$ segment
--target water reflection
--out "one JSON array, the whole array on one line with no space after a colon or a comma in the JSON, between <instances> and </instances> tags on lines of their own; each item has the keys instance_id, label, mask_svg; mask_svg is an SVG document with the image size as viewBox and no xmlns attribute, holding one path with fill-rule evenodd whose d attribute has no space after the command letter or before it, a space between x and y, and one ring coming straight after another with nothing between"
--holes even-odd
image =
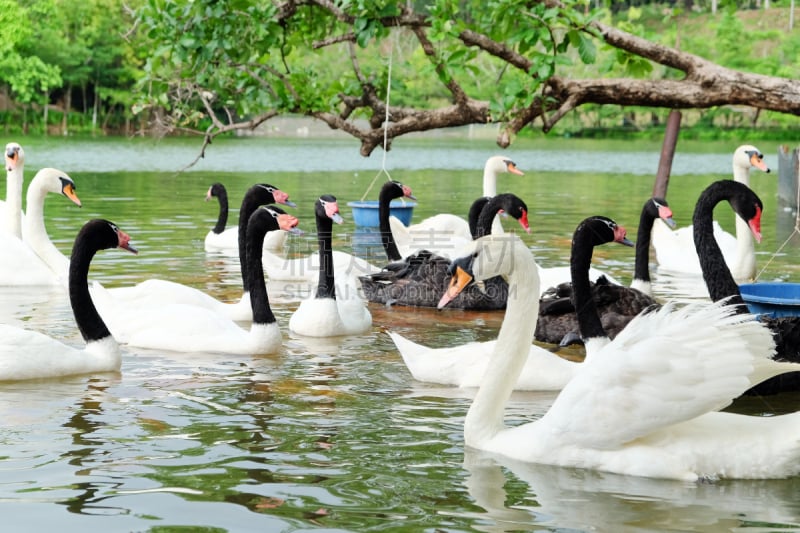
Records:
<instances>
[{"instance_id":1,"label":"water reflection","mask_svg":"<svg viewBox=\"0 0 800 533\"><path fill-rule=\"evenodd\" d=\"M645 531L730 531L742 528L786 530L800 528L800 504L796 497L800 488L800 479L773 481L725 481L714 483L687 483L608 474L592 471L518 463L472 450L466 450L463 467L469 474L465 482L470 494L494 524L477 527L483 531L515 531L548 527L586 531L623 531L633 529ZM525 487L510 494L508 488L516 479L525 483Z\"/></svg>"}]
</instances>

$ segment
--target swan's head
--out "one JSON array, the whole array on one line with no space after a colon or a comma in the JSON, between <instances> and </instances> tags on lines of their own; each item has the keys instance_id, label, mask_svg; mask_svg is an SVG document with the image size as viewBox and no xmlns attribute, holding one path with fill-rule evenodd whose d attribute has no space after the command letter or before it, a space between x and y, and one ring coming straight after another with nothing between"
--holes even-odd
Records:
<instances>
[{"instance_id":1,"label":"swan's head","mask_svg":"<svg viewBox=\"0 0 800 533\"><path fill-rule=\"evenodd\" d=\"M83 206L75 191L76 187L74 181L64 172L60 170L52 168L42 168L37 173L29 186L29 195L32 190L41 190L52 193L61 194L68 198L79 207Z\"/></svg>"},{"instance_id":2,"label":"swan's head","mask_svg":"<svg viewBox=\"0 0 800 533\"><path fill-rule=\"evenodd\" d=\"M130 243L130 236L119 228L116 224L104 219L92 219L85 223L76 237L73 249L73 256L80 247L90 246L96 250L119 248L137 254L138 250Z\"/></svg>"},{"instance_id":3,"label":"swan's head","mask_svg":"<svg viewBox=\"0 0 800 533\"><path fill-rule=\"evenodd\" d=\"M226 194L226 191L224 185L218 182L214 184L208 189L205 200L207 201L214 197L219 197Z\"/></svg>"},{"instance_id":4,"label":"swan's head","mask_svg":"<svg viewBox=\"0 0 800 533\"><path fill-rule=\"evenodd\" d=\"M764 154L754 146L750 145L742 145L735 150L733 158L733 163L734 167L739 167L748 170L751 168L756 168L769 174L770 169L764 161Z\"/></svg>"},{"instance_id":5,"label":"swan's head","mask_svg":"<svg viewBox=\"0 0 800 533\"><path fill-rule=\"evenodd\" d=\"M9 172L21 167L24 163L24 152L21 146L15 142L11 142L6 145L5 157L7 170Z\"/></svg>"},{"instance_id":6,"label":"swan's head","mask_svg":"<svg viewBox=\"0 0 800 533\"><path fill-rule=\"evenodd\" d=\"M517 175L525 175L522 171L518 169L517 164L506 156L500 155L496 155L487 159L484 170L493 173L511 173Z\"/></svg>"},{"instance_id":7,"label":"swan's head","mask_svg":"<svg viewBox=\"0 0 800 533\"><path fill-rule=\"evenodd\" d=\"M130 236L126 233L118 228L115 224L109 223L112 229L117 235L117 247L128 251L134 254L138 254L138 249L133 246L130 242Z\"/></svg>"},{"instance_id":8,"label":"swan's head","mask_svg":"<svg viewBox=\"0 0 800 533\"><path fill-rule=\"evenodd\" d=\"M669 227L674 228L676 224L672 217L673 214L665 199L656 197L652 197L647 203L645 207L646 211L654 218L659 218L665 222Z\"/></svg>"},{"instance_id":9,"label":"swan's head","mask_svg":"<svg viewBox=\"0 0 800 533\"><path fill-rule=\"evenodd\" d=\"M405 197L411 200L416 200L416 197L412 193L411 188L401 182L393 180L388 180L382 188L382 191L388 194L390 198L398 198Z\"/></svg>"},{"instance_id":10,"label":"swan's head","mask_svg":"<svg viewBox=\"0 0 800 533\"><path fill-rule=\"evenodd\" d=\"M500 205L500 211L497 212L511 216L516 219L522 227L527 233L531 232L528 220L528 210L527 206L523 200L517 196L511 193L505 193L496 196Z\"/></svg>"},{"instance_id":11,"label":"swan's head","mask_svg":"<svg viewBox=\"0 0 800 533\"><path fill-rule=\"evenodd\" d=\"M266 231L270 231L278 229L297 235L302 235L305 233L298 227L299 221L297 218L274 206L262 206L253 213L248 224L248 233L251 224L260 219L271 219L271 223L266 226Z\"/></svg>"},{"instance_id":12,"label":"swan's head","mask_svg":"<svg viewBox=\"0 0 800 533\"><path fill-rule=\"evenodd\" d=\"M447 289L437 305L437 309L442 309L472 283L482 281L495 276L508 276L514 269L517 256L514 249L517 245L524 247L518 236L511 234L503 234L501 235L488 235L472 241L469 252L451 261L447 273L450 277L450 282Z\"/></svg>"},{"instance_id":13,"label":"swan's head","mask_svg":"<svg viewBox=\"0 0 800 533\"><path fill-rule=\"evenodd\" d=\"M261 203L275 203L292 207L297 207L295 203L289 199L289 195L277 187L267 184L259 184L254 186L266 192L273 199Z\"/></svg>"},{"instance_id":14,"label":"swan's head","mask_svg":"<svg viewBox=\"0 0 800 533\"><path fill-rule=\"evenodd\" d=\"M736 187L736 192L729 197L729 202L734 211L746 222L752 233L755 240L760 243L762 239L761 228L761 218L763 210L763 205L759 197L748 187L742 184L741 187ZM737 182L728 182L732 184Z\"/></svg>"},{"instance_id":15,"label":"swan's head","mask_svg":"<svg viewBox=\"0 0 800 533\"><path fill-rule=\"evenodd\" d=\"M607 243L614 242L628 246L634 246L634 243L627 238L627 232L625 228L606 216L593 216L585 219L579 224L575 231L573 238L573 249L577 239L582 239L587 238L593 247Z\"/></svg>"},{"instance_id":16,"label":"swan's head","mask_svg":"<svg viewBox=\"0 0 800 533\"><path fill-rule=\"evenodd\" d=\"M328 218L339 225L344 221L340 214L338 203L336 197L332 195L324 195L319 197L319 198L315 204L315 210L317 217L324 218Z\"/></svg>"}]
</instances>

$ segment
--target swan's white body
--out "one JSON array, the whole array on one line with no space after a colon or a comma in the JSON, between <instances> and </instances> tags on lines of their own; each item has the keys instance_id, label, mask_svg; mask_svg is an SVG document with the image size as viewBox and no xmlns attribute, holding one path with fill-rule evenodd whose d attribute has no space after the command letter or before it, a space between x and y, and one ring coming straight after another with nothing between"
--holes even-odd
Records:
<instances>
[{"instance_id":1,"label":"swan's white body","mask_svg":"<svg viewBox=\"0 0 800 533\"><path fill-rule=\"evenodd\" d=\"M277 323L265 324L253 324L246 330L230 319L209 309L183 304L167 304L135 309L113 298L104 301L103 293L94 288L93 297L110 330L119 343L135 347L183 352L223 353L241 355L274 353L282 346L282 336Z\"/></svg>"},{"instance_id":2,"label":"swan's white body","mask_svg":"<svg viewBox=\"0 0 800 533\"><path fill-rule=\"evenodd\" d=\"M39 332L18 328L0 323L0 381L5 381L54 378L64 376L105 372L119 372L121 365L121 355L119 346L112 337L87 343L83 349L70 346Z\"/></svg>"},{"instance_id":3,"label":"swan's white body","mask_svg":"<svg viewBox=\"0 0 800 533\"><path fill-rule=\"evenodd\" d=\"M423 382L467 388L478 387L487 369L497 341L474 342L452 347L432 348L415 343L394 332L388 332L414 379ZM515 385L513 390L548 391L561 390L578 371L581 363L567 360L535 344L530 344L526 363Z\"/></svg>"},{"instance_id":4,"label":"swan's white body","mask_svg":"<svg viewBox=\"0 0 800 533\"><path fill-rule=\"evenodd\" d=\"M297 309L292 315L289 322L289 327L292 332L301 335L313 337L328 337L346 335L357 335L369 331L372 325L372 317L363 298L362 299L354 286L348 291L340 291L337 286L336 298L317 298L313 295L302 301Z\"/></svg>"},{"instance_id":5,"label":"swan's white body","mask_svg":"<svg viewBox=\"0 0 800 533\"><path fill-rule=\"evenodd\" d=\"M655 250L659 269L684 274L702 275L694 243L692 225L672 230L662 221L656 221L653 228L652 243ZM736 228L736 236L727 233L715 220L714 225L714 235L721 248L726 263L737 282L753 279L756 273L755 249L752 234L746 223L737 216L735 220ZM765 165L758 149L750 145L744 145L737 148L733 156L733 180L750 186L750 168L756 168L769 173L769 168Z\"/></svg>"},{"instance_id":6,"label":"swan's white body","mask_svg":"<svg viewBox=\"0 0 800 533\"><path fill-rule=\"evenodd\" d=\"M167 280L157 279L150 279L129 287L123 287L105 288L96 282L91 286L92 295L101 314L112 313L112 309L126 308L131 311L143 313L155 307L178 304L206 309L210 312L235 321L252 321L252 314L249 293L244 293L238 302L223 302L196 288Z\"/></svg>"},{"instance_id":7,"label":"swan's white body","mask_svg":"<svg viewBox=\"0 0 800 533\"><path fill-rule=\"evenodd\" d=\"M600 470L629 475L692 480L703 478L780 478L800 474L800 413L770 417L755 417L717 412L750 387L754 368L770 367L774 346L770 333L749 315L733 315L734 308L718 304L693 304L679 310L668 304L658 311L638 316L612 341L587 360L541 419L509 428L503 425L503 411L526 360L538 310L538 299L525 296L536 292L539 284L535 261L527 248L518 240L510 251L507 235L500 244L487 237L476 241L476 248L489 247L490 252L475 258L477 280L505 274L513 287L492 359L464 422L465 445L521 461Z\"/></svg>"},{"instance_id":8,"label":"swan's white body","mask_svg":"<svg viewBox=\"0 0 800 533\"><path fill-rule=\"evenodd\" d=\"M468 221L463 217L452 214L438 214L406 227L397 217L391 216L389 220L393 237L397 246L404 258L420 250L428 250L442 256L449 258L456 256L461 248L472 240ZM497 195L497 182L498 174L505 173L524 175L508 157L500 155L489 157L484 165L483 180L483 196L492 197ZM497 217L493 223L491 233L497 235L502 234L504 230Z\"/></svg>"}]
</instances>

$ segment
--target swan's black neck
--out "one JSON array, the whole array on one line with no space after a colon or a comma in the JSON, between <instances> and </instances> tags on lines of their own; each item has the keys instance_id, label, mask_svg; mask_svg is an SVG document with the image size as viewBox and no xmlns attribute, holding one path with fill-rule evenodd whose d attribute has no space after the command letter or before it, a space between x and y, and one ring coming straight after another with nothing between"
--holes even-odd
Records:
<instances>
[{"instance_id":1,"label":"swan's black neck","mask_svg":"<svg viewBox=\"0 0 800 533\"><path fill-rule=\"evenodd\" d=\"M606 337L607 335L602 325L596 304L592 297L589 273L594 246L609 240L598 240L598 235L594 230L590 221L585 220L577 228L573 237L571 251L570 267L572 282L572 301L578 320L580 333L584 341L594 338Z\"/></svg>"},{"instance_id":2,"label":"swan's black neck","mask_svg":"<svg viewBox=\"0 0 800 533\"><path fill-rule=\"evenodd\" d=\"M491 233L491 222L489 223L488 232L485 227L479 227L479 218L485 207L492 197L484 196L475 200L470 207L468 214L468 222L470 234L474 240L480 237ZM490 220L494 221L494 215Z\"/></svg>"},{"instance_id":3,"label":"swan's black neck","mask_svg":"<svg viewBox=\"0 0 800 533\"><path fill-rule=\"evenodd\" d=\"M332 235L333 221L326 215L324 207L318 200L316 210L316 221L320 266L316 298L336 298L335 289L332 247Z\"/></svg>"},{"instance_id":4,"label":"swan's black neck","mask_svg":"<svg viewBox=\"0 0 800 533\"><path fill-rule=\"evenodd\" d=\"M659 218L658 209L653 203L653 199L649 199L645 204L641 212L636 240L635 251L634 280L639 280L649 283L651 280L649 268L650 245L653 225L656 218Z\"/></svg>"},{"instance_id":5,"label":"swan's black neck","mask_svg":"<svg viewBox=\"0 0 800 533\"><path fill-rule=\"evenodd\" d=\"M251 306L254 324L267 324L277 322L269 303L264 275L262 260L264 239L268 231L279 230L278 222L272 212L265 209L257 209L251 215L245 232L246 238L246 268L247 276L250 281L250 290Z\"/></svg>"},{"instance_id":6,"label":"swan's black neck","mask_svg":"<svg viewBox=\"0 0 800 533\"><path fill-rule=\"evenodd\" d=\"M212 187L212 196L217 197L219 204L219 213L217 222L212 231L216 234L220 234L225 230L227 223L229 211L228 198L226 190L221 184L214 184Z\"/></svg>"},{"instance_id":7,"label":"swan's black neck","mask_svg":"<svg viewBox=\"0 0 800 533\"><path fill-rule=\"evenodd\" d=\"M244 292L252 292L252 288L250 284L249 276L246 265L247 259L247 229L249 220L252 214L257 210L259 206L274 203L275 199L271 191L276 188L267 184L256 184L249 188L243 198L239 213L238 236L238 242L240 269L242 275L243 287Z\"/></svg>"},{"instance_id":8,"label":"swan's black neck","mask_svg":"<svg viewBox=\"0 0 800 533\"><path fill-rule=\"evenodd\" d=\"M111 336L110 331L99 314L90 296L87 279L91 261L98 250L118 247L119 241L109 222L105 221L94 220L85 224L75 239L72 251L69 269L69 298L77 326L86 342L101 340Z\"/></svg>"},{"instance_id":9,"label":"swan's black neck","mask_svg":"<svg viewBox=\"0 0 800 533\"><path fill-rule=\"evenodd\" d=\"M382 188L379 197L379 228L381 235L381 241L389 261L398 261L402 259L401 255L394 240L389 220L390 212L390 204L393 199L402 197L403 193L402 186L389 180Z\"/></svg>"},{"instance_id":10,"label":"swan's black neck","mask_svg":"<svg viewBox=\"0 0 800 533\"><path fill-rule=\"evenodd\" d=\"M747 186L728 180L712 183L701 195L695 207L693 218L693 237L703 276L710 298L715 302L731 296L729 304L738 304L738 312L744 313L749 312L740 294L739 287L726 263L720 248L713 234L713 211L716 205L724 200L730 201L736 190Z\"/></svg>"}]
</instances>

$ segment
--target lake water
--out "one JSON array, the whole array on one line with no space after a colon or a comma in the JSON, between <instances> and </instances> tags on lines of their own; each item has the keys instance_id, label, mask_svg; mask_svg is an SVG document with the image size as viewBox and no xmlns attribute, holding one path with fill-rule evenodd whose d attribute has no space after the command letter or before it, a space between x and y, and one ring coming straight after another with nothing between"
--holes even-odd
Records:
<instances>
[{"instance_id":1,"label":"lake water","mask_svg":"<svg viewBox=\"0 0 800 533\"><path fill-rule=\"evenodd\" d=\"M385 331L389 329L436 347L493 338L503 314L370 306L375 326L365 335L315 340L290 335L287 325L304 287L269 284L272 306L285 333L284 349L276 355L247 357L200 353L184 354L125 348L121 374L0 384L0 500L5 521L16 531L275 531L800 531L800 479L682 483L504 462L463 450L462 423L474 391L425 385L412 380ZM223 300L239 297L237 261L203 251L203 238L216 219L217 204L202 201L212 181L225 182L235 207L249 185L262 181L282 187L299 206L294 212L308 234L290 239L287 255L303 255L314 249L313 200L324 192L338 196L346 222L336 229L336 248L352 247L357 232L345 202L363 197L373 179L383 180L381 151L362 159L353 141L240 139L215 141L200 164L187 173L175 173L197 155L199 140L136 140L10 139L24 144L30 177L39 166L55 166L68 172L76 182L83 209L51 195L46 204L47 227L55 243L67 254L77 229L90 217L109 218L131 235L140 255L105 250L93 262L91 276L109 286L123 286L157 276L200 288ZM522 236L544 266L566 264L573 227L585 216L604 213L626 226L634 238L641 205L651 193L660 146L550 140L520 143L507 152L527 175L501 177L498 189L515 192L529 204L532 234ZM411 186L418 200L414 221L439 211L462 213L480 192L483 161L498 150L491 143L428 139L423 142L398 142L385 159L390 176ZM679 225L689 224L696 196L710 181L730 177L732 145L678 146L668 197ZM776 204L776 177L753 174L753 187L765 202L764 240L757 248L761 279L799 280L796 235L776 254L792 232L795 219ZM65 295L60 291L1 288L0 318L81 345ZM555 397L552 393L514 393L508 419L517 422L541 417ZM627 283L634 265L631 248L610 245L597 250L595 263ZM759 415L796 409L798 395L749 399L734 408ZM691 283L655 272L659 298L694 298ZM761 145L769 164L776 167L775 146ZM730 229L733 217L720 207L716 217ZM369 250L368 260L381 264L379 253ZM507 232L517 223L504 220ZM378 185L366 196L376 198Z\"/></svg>"}]
</instances>

